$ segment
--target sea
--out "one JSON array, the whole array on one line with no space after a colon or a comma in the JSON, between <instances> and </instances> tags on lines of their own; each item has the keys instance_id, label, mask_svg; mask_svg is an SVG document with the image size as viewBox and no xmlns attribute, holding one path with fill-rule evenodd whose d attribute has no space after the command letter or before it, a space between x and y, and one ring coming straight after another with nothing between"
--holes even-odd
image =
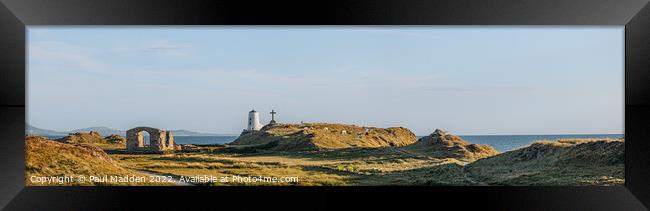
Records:
<instances>
[{"instance_id":1,"label":"sea","mask_svg":"<svg viewBox=\"0 0 650 211\"><path fill-rule=\"evenodd\" d=\"M528 146L534 142L543 140L554 141L560 139L586 139L590 138L599 139L603 139L607 138L614 139L624 138L624 134L579 134L577 135L460 135L461 138L471 143L480 144L486 144L494 147L497 151L502 152L509 151ZM174 136L175 143L182 144L226 144L235 140L239 136ZM47 136L51 139L56 139L64 136ZM418 139L422 137L424 136L418 136Z\"/></svg>"},{"instance_id":2,"label":"sea","mask_svg":"<svg viewBox=\"0 0 650 211\"><path fill-rule=\"evenodd\" d=\"M534 142L543 140L548 141L556 141L560 139L591 139L589 138L598 139L615 139L624 138L624 134L578 134L574 135L462 135L458 137L471 143L480 144L486 144L491 146L500 152L510 151L513 150L528 146Z\"/></svg>"},{"instance_id":3,"label":"sea","mask_svg":"<svg viewBox=\"0 0 650 211\"><path fill-rule=\"evenodd\" d=\"M229 143L235 140L238 136L174 136L174 142L180 144L224 144ZM47 136L48 138L52 140L57 139L64 137L65 136ZM145 139L145 143L148 142L148 135L143 138Z\"/></svg>"}]
</instances>

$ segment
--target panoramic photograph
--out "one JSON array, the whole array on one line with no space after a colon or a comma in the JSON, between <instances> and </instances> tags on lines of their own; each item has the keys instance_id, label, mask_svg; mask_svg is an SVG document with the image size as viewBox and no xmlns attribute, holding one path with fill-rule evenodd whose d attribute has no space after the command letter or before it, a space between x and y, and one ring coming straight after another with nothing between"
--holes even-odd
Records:
<instances>
[{"instance_id":1,"label":"panoramic photograph","mask_svg":"<svg viewBox=\"0 0 650 211\"><path fill-rule=\"evenodd\" d=\"M624 27L484 26L405 27L375 26L313 27L296 26L166 27L61 27L29 26L27 30L27 56L25 156L25 186L608 186L625 184L624 88Z\"/></svg>"}]
</instances>

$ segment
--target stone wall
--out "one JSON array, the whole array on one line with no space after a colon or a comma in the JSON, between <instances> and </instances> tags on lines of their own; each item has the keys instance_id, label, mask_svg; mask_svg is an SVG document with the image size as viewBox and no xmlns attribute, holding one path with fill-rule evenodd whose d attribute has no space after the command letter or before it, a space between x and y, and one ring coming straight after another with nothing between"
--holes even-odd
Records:
<instances>
[{"instance_id":1,"label":"stone wall","mask_svg":"<svg viewBox=\"0 0 650 211\"><path fill-rule=\"evenodd\" d=\"M171 131L165 131L160 129L148 127L137 127L126 131L127 139L126 147L127 151L146 151L159 152L171 150L174 150L173 136ZM150 143L148 147L145 147L144 142L144 134L145 130L149 135Z\"/></svg>"}]
</instances>

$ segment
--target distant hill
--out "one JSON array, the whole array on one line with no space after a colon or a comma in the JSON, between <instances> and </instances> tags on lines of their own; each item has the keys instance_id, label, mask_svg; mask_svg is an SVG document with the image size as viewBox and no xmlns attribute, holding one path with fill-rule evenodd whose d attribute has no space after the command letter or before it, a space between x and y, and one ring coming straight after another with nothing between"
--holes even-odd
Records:
<instances>
[{"instance_id":1,"label":"distant hill","mask_svg":"<svg viewBox=\"0 0 650 211\"><path fill-rule=\"evenodd\" d=\"M282 124L268 125L264 127L259 131L245 132L230 144L235 145L244 145L259 146L264 149L275 150L302 151L310 151L328 149L361 148L370 148L394 146L403 146L411 144L416 141L416 136L408 129L401 127L384 128L366 127L361 127L353 125L322 123L311 123L307 124Z\"/></svg>"},{"instance_id":2,"label":"distant hill","mask_svg":"<svg viewBox=\"0 0 650 211\"><path fill-rule=\"evenodd\" d=\"M72 133L81 133L79 132L86 133L91 131L98 132L104 136L112 135L113 134L117 135L126 136L126 131L100 126L96 127L91 127L76 129L69 131L58 131L38 128L30 125L26 123L26 133L30 135L49 136L65 136ZM227 134L224 135L220 134L207 133L197 132L181 129L177 130L172 130L174 136L227 136Z\"/></svg>"},{"instance_id":3,"label":"distant hill","mask_svg":"<svg viewBox=\"0 0 650 211\"><path fill-rule=\"evenodd\" d=\"M26 134L34 135L49 136L64 136L69 134L66 132L60 132L52 130L43 129L31 126L31 125L26 124Z\"/></svg>"},{"instance_id":4,"label":"distant hill","mask_svg":"<svg viewBox=\"0 0 650 211\"><path fill-rule=\"evenodd\" d=\"M127 132L119 130L106 127L86 127L88 128L84 128L72 130L67 133L82 133L92 132L90 131L98 132L102 135L109 135L113 134L125 136Z\"/></svg>"}]
</instances>

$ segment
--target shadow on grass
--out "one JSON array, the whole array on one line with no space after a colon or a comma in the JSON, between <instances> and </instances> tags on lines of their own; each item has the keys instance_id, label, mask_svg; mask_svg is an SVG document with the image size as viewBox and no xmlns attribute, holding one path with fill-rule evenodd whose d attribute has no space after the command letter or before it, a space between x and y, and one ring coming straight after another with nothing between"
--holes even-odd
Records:
<instances>
[{"instance_id":1,"label":"shadow on grass","mask_svg":"<svg viewBox=\"0 0 650 211\"><path fill-rule=\"evenodd\" d=\"M164 151L160 152L148 150L146 149L135 151L127 151L126 149L110 148L101 149L108 154L123 155L154 155L171 154L174 152L170 151Z\"/></svg>"},{"instance_id":2,"label":"shadow on grass","mask_svg":"<svg viewBox=\"0 0 650 211\"><path fill-rule=\"evenodd\" d=\"M435 166L431 166L407 170L404 170L389 172L381 176L386 180L391 181L390 185L422 186L467 186L473 184L465 179L461 165L454 163L448 163Z\"/></svg>"},{"instance_id":3,"label":"shadow on grass","mask_svg":"<svg viewBox=\"0 0 650 211\"><path fill-rule=\"evenodd\" d=\"M171 157L158 157L152 158L149 160L165 161L186 162L201 162L214 163L233 164L236 162L234 161L225 159L211 158L192 157L182 156L173 156Z\"/></svg>"},{"instance_id":4,"label":"shadow on grass","mask_svg":"<svg viewBox=\"0 0 650 211\"><path fill-rule=\"evenodd\" d=\"M235 149L216 151L212 152L212 154L227 154L233 157L267 156L280 156L290 158L298 158L323 161L330 160L341 160L350 159L348 160L359 159L363 160L372 159L378 161L383 160L387 160L409 158L417 158L417 156L402 153L391 147L384 147L380 148L355 148L339 149L315 151L276 151L256 149Z\"/></svg>"},{"instance_id":5,"label":"shadow on grass","mask_svg":"<svg viewBox=\"0 0 650 211\"><path fill-rule=\"evenodd\" d=\"M424 167L406 170L397 170L389 172L350 171L337 169L333 167L319 166L306 166L302 169L306 171L311 171L328 174L333 174L347 177L354 185L371 186L457 186L467 186L472 184L464 178L462 167L461 165L454 163L449 163L440 165Z\"/></svg>"}]
</instances>

